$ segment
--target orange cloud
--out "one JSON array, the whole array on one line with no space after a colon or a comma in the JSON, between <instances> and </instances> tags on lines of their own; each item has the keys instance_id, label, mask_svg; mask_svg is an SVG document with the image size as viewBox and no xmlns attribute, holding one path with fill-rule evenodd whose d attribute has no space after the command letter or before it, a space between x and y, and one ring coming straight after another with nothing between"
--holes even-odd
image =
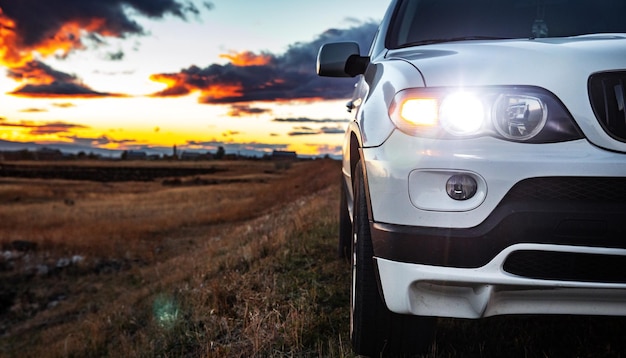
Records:
<instances>
[{"instance_id":1,"label":"orange cloud","mask_svg":"<svg viewBox=\"0 0 626 358\"><path fill-rule=\"evenodd\" d=\"M263 66L269 64L272 59L272 56L268 54L262 54L258 55L251 52L247 51L237 53L233 52L229 54L221 54L220 57L228 59L233 65L242 67L253 66Z\"/></svg>"},{"instance_id":2,"label":"orange cloud","mask_svg":"<svg viewBox=\"0 0 626 358\"><path fill-rule=\"evenodd\" d=\"M167 89L152 95L157 96L187 95L192 92L199 92L203 94L198 103L211 104L227 104L261 102L295 102L310 103L329 99L350 98L354 87L351 82L340 82L341 80L319 77L311 67L315 62L315 56L321 44L351 38L360 39L360 43L369 43L378 26L373 22L345 30L331 30L310 43L299 43L290 47L288 51L281 55L266 53L258 54L248 51L220 55L231 62L226 64L211 64L203 68L193 65L179 72L153 75L151 79L160 81L168 86Z\"/></svg>"},{"instance_id":3,"label":"orange cloud","mask_svg":"<svg viewBox=\"0 0 626 358\"><path fill-rule=\"evenodd\" d=\"M118 36L118 34L104 28L105 19L92 18L79 21L74 21L68 22L62 25L55 34L40 42L34 46L31 50L45 57L55 54L65 56L73 50L85 48L80 38L86 33L98 33L103 36Z\"/></svg>"},{"instance_id":4,"label":"orange cloud","mask_svg":"<svg viewBox=\"0 0 626 358\"><path fill-rule=\"evenodd\" d=\"M87 19L80 21L70 21L60 26L55 33L29 46L24 45L24 41L16 30L16 23L5 15L0 8L0 64L8 68L7 75L15 81L25 83L21 87L10 93L17 96L28 97L62 98L67 97L89 98L116 95L94 91L85 85L73 75L54 70L35 58L56 55L65 56L74 50L84 48L80 37L86 33L97 32L105 36L115 36L116 34L104 28L105 20L96 18Z\"/></svg>"},{"instance_id":5,"label":"orange cloud","mask_svg":"<svg viewBox=\"0 0 626 358\"><path fill-rule=\"evenodd\" d=\"M153 18L161 18L167 14L172 14L185 20L188 13L197 14L198 10L193 5L181 0L162 0L156 1L134 0L115 1L87 0L57 1L43 0L11 0L2 2L0 9L0 64L9 70L9 76L19 82L24 82L24 86L12 92L13 95L57 97L106 96L110 94L93 91L73 75L63 74L50 68L40 71L44 59L51 56L65 57L74 51L87 49L82 39L89 37L103 38L110 37L122 38L129 34L145 35L146 31L126 12L130 8L136 10L138 14Z\"/></svg>"},{"instance_id":6,"label":"orange cloud","mask_svg":"<svg viewBox=\"0 0 626 358\"><path fill-rule=\"evenodd\" d=\"M201 92L203 99L208 100L217 100L227 98L242 97L242 86L234 84L236 85L214 85L204 89Z\"/></svg>"},{"instance_id":7,"label":"orange cloud","mask_svg":"<svg viewBox=\"0 0 626 358\"><path fill-rule=\"evenodd\" d=\"M30 135L43 135L63 133L68 133L74 130L81 129L85 129L89 127L82 125L58 121L49 123L39 123L28 121L13 122L9 122L5 120L0 120L0 128L5 127L9 127L26 129Z\"/></svg>"},{"instance_id":8,"label":"orange cloud","mask_svg":"<svg viewBox=\"0 0 626 358\"><path fill-rule=\"evenodd\" d=\"M167 88L152 96L162 96L166 97L177 96L183 96L188 94L192 92L192 88L186 83L184 73L177 73L175 74L154 74L150 76L150 80L159 83L165 84Z\"/></svg>"},{"instance_id":9,"label":"orange cloud","mask_svg":"<svg viewBox=\"0 0 626 358\"><path fill-rule=\"evenodd\" d=\"M73 79L73 77L58 71L54 71L48 66L36 61L30 61L18 67L11 68L8 73L9 77L21 82L37 84L50 84L57 80L57 77L64 77L65 80Z\"/></svg>"},{"instance_id":10,"label":"orange cloud","mask_svg":"<svg viewBox=\"0 0 626 358\"><path fill-rule=\"evenodd\" d=\"M210 84L208 79L201 74L194 71L188 71L184 72L171 74L155 74L150 76L151 81L166 84L166 89L152 95L158 97L181 96L187 95L193 92L200 92L202 98L208 100L217 100L225 98L239 97L242 96L242 86L238 83L231 83L233 84L224 83Z\"/></svg>"},{"instance_id":11,"label":"orange cloud","mask_svg":"<svg viewBox=\"0 0 626 358\"><path fill-rule=\"evenodd\" d=\"M106 93L95 91L85 85L77 78L73 75L58 71L39 61L33 60L20 67L12 68L7 71L7 76L19 82L25 82L26 84L15 90L9 93L16 96L42 98L60 98L71 97L86 98L120 96L120 94Z\"/></svg>"},{"instance_id":12,"label":"orange cloud","mask_svg":"<svg viewBox=\"0 0 626 358\"><path fill-rule=\"evenodd\" d=\"M177 86L183 83L182 78L182 74L154 74L150 76L150 80L160 83L164 84L169 88Z\"/></svg>"},{"instance_id":13,"label":"orange cloud","mask_svg":"<svg viewBox=\"0 0 626 358\"><path fill-rule=\"evenodd\" d=\"M15 22L6 16L5 15L0 7L0 59L3 64L11 66L18 66L22 64L22 55L18 45L19 40L15 30Z\"/></svg>"},{"instance_id":14,"label":"orange cloud","mask_svg":"<svg viewBox=\"0 0 626 358\"><path fill-rule=\"evenodd\" d=\"M16 31L16 22L4 15L0 8L0 60L4 66L11 68L18 68L34 60L36 54L42 57L47 57L51 55L58 55L65 56L75 49L83 49L84 46L81 41L81 36L86 32L98 32L105 36L115 36L116 34L103 29L104 19L90 19L79 22L75 21L65 23L54 33L37 43L29 46L25 45L23 40Z\"/></svg>"}]
</instances>

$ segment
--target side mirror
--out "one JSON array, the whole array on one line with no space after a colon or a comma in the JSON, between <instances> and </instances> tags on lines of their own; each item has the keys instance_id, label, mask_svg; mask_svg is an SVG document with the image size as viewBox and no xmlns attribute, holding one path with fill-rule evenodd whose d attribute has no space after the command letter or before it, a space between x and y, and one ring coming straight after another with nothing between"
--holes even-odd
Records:
<instances>
[{"instance_id":1,"label":"side mirror","mask_svg":"<svg viewBox=\"0 0 626 358\"><path fill-rule=\"evenodd\" d=\"M360 56L360 52L359 45L354 42L343 42L339 43L333 43L325 44L320 48L317 59L317 73L320 76L335 77L353 77L364 73L369 63L369 57Z\"/></svg>"}]
</instances>

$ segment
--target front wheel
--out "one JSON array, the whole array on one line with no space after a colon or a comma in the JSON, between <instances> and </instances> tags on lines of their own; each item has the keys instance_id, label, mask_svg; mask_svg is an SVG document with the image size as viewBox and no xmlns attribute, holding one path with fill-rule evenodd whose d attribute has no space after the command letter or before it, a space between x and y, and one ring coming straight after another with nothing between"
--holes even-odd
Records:
<instances>
[{"instance_id":1,"label":"front wheel","mask_svg":"<svg viewBox=\"0 0 626 358\"><path fill-rule=\"evenodd\" d=\"M423 352L430 344L434 335L435 317L426 317L394 314L387 309L379 293L370 230L365 183L361 161L355 168L354 193L354 217L352 229L352 276L350 321L351 338L354 351L359 355L377 356L384 354L411 354Z\"/></svg>"}]
</instances>

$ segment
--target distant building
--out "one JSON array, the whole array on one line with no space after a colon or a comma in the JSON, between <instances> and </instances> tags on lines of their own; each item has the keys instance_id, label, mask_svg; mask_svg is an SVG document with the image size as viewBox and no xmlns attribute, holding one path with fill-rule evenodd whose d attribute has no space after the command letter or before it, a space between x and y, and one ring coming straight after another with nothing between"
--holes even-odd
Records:
<instances>
[{"instance_id":1,"label":"distant building","mask_svg":"<svg viewBox=\"0 0 626 358\"><path fill-rule=\"evenodd\" d=\"M36 160L59 160L63 159L63 154L60 150L56 149L52 149L44 147L36 151L34 156Z\"/></svg>"},{"instance_id":2,"label":"distant building","mask_svg":"<svg viewBox=\"0 0 626 358\"><path fill-rule=\"evenodd\" d=\"M122 156L123 158L121 159L130 160L143 160L147 159L147 153L142 151L135 151L131 150L129 151L125 151Z\"/></svg>"},{"instance_id":3,"label":"distant building","mask_svg":"<svg viewBox=\"0 0 626 358\"><path fill-rule=\"evenodd\" d=\"M209 160L213 159L213 155L209 152L205 153L185 151L184 151L180 154L180 159L183 160Z\"/></svg>"},{"instance_id":4,"label":"distant building","mask_svg":"<svg viewBox=\"0 0 626 358\"><path fill-rule=\"evenodd\" d=\"M297 158L297 153L294 151L284 151L274 150L272 154L272 160L296 160Z\"/></svg>"}]
</instances>

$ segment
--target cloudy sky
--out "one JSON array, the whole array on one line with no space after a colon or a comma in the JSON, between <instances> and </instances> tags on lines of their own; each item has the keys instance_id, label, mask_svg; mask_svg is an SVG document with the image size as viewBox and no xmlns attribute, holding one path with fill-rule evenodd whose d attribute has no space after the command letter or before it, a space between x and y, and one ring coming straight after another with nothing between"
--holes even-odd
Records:
<instances>
[{"instance_id":1,"label":"cloudy sky","mask_svg":"<svg viewBox=\"0 0 626 358\"><path fill-rule=\"evenodd\" d=\"M71 150L140 150L170 154L174 144L181 150L215 151L218 146L226 147L227 152L258 155L275 149L296 151L302 155L337 154L348 116L344 106L352 91L354 80L322 78L315 76L315 58L320 45L326 42L353 40L361 43L364 53L388 4L387 0L319 0L313 1L269 0L0 0L0 151L34 143Z\"/></svg>"}]
</instances>

